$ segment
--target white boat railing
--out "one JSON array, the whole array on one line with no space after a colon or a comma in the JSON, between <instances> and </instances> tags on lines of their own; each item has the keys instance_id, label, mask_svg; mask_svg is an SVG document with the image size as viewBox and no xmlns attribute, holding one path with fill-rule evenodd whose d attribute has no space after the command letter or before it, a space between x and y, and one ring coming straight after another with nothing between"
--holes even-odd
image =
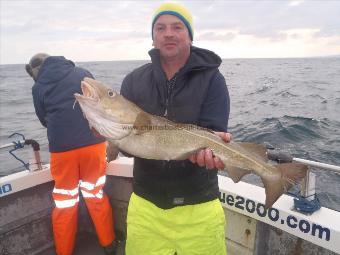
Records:
<instances>
[{"instance_id":1,"label":"white boat railing","mask_svg":"<svg viewBox=\"0 0 340 255\"><path fill-rule=\"evenodd\" d=\"M0 145L0 149L11 148L13 148L17 145L15 143L11 142L12 143L8 143L6 144ZM24 144L25 140L19 140L18 142L22 144Z\"/></svg>"},{"instance_id":2,"label":"white boat railing","mask_svg":"<svg viewBox=\"0 0 340 255\"><path fill-rule=\"evenodd\" d=\"M32 139L25 139L25 137L21 134L17 133L13 133L10 137L14 135L18 135L22 137L22 139L21 140L13 141L13 142L2 145L0 145L0 149L12 148L8 152L16 159L22 163L27 170L32 170L30 171L38 170L42 170L42 163L40 153L40 146L38 142ZM32 148L34 157L29 163L25 163L22 159L18 158L13 152L24 147L26 145L30 145Z\"/></svg>"},{"instance_id":3,"label":"white boat railing","mask_svg":"<svg viewBox=\"0 0 340 255\"><path fill-rule=\"evenodd\" d=\"M320 208L319 202L316 196L316 181L315 174L308 169L305 179L301 183L301 187L300 196L296 198L301 201L294 201L305 207L306 211L314 212ZM319 169L317 170L330 171L340 173L340 166L333 165L315 161L298 158L294 157L288 153L271 148L267 150L267 155L269 159L275 161L279 163L289 163L294 162L301 163L309 167L315 167Z\"/></svg>"},{"instance_id":4,"label":"white boat railing","mask_svg":"<svg viewBox=\"0 0 340 255\"><path fill-rule=\"evenodd\" d=\"M321 170L326 170L338 172L340 173L340 166L314 161L295 157L285 152L280 151L271 149L267 149L267 154L268 158L274 161L281 163L296 162L301 163L308 166L315 167L316 167Z\"/></svg>"}]
</instances>

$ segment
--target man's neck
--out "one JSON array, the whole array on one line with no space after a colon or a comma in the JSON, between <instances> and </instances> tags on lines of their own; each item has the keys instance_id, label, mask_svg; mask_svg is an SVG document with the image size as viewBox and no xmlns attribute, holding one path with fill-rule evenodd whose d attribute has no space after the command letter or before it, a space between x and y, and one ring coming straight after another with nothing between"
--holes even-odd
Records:
<instances>
[{"instance_id":1,"label":"man's neck","mask_svg":"<svg viewBox=\"0 0 340 255\"><path fill-rule=\"evenodd\" d=\"M190 56L186 56L186 57L180 59L176 58L170 59L161 58L161 62L162 68L164 71L166 75L168 80L172 79L177 72L185 65L189 57Z\"/></svg>"}]
</instances>

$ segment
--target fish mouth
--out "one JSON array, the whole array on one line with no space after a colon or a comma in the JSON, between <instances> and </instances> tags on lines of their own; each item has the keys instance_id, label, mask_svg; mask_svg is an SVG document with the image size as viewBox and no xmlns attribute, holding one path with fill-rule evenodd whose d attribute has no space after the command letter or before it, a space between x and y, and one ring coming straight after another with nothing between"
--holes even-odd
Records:
<instances>
[{"instance_id":1,"label":"fish mouth","mask_svg":"<svg viewBox=\"0 0 340 255\"><path fill-rule=\"evenodd\" d=\"M99 97L97 93L95 88L89 83L85 81L83 81L82 80L81 85L82 94L76 93L75 96L78 101L84 99L93 101L97 102L99 101Z\"/></svg>"}]
</instances>

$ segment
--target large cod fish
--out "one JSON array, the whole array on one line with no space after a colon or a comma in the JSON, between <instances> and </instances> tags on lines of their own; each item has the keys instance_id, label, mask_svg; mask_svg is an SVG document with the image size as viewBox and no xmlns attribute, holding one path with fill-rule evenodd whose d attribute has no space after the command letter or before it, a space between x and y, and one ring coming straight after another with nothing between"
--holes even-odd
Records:
<instances>
[{"instance_id":1,"label":"large cod fish","mask_svg":"<svg viewBox=\"0 0 340 255\"><path fill-rule=\"evenodd\" d=\"M266 197L265 206L270 208L281 195L306 175L307 166L296 163L273 165L267 163L266 146L257 144L233 142L226 143L211 131L192 125L174 123L164 118L147 113L140 108L100 82L86 77L81 84L83 94L75 94L76 99L80 106L84 115L89 122L90 128L94 128L98 133L112 142L121 150L135 156L148 159L163 160L184 160L194 153L202 149L208 148L212 150L214 156L219 157L225 165L225 169L234 182L238 182L245 175L252 172L260 176L264 185Z\"/></svg>"}]
</instances>

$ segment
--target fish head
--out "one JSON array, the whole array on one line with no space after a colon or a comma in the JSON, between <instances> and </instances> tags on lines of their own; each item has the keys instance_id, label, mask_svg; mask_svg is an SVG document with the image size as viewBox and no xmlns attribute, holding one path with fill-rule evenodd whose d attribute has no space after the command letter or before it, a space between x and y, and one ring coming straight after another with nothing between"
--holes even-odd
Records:
<instances>
[{"instance_id":1,"label":"fish head","mask_svg":"<svg viewBox=\"0 0 340 255\"><path fill-rule=\"evenodd\" d=\"M76 100L79 104L85 118L88 120L90 128L95 130L101 135L112 140L115 140L123 138L131 132L130 127L134 123L138 113L132 104L121 96L121 95L101 82L90 78L85 78L81 83L82 94L78 93L74 94Z\"/></svg>"}]
</instances>

